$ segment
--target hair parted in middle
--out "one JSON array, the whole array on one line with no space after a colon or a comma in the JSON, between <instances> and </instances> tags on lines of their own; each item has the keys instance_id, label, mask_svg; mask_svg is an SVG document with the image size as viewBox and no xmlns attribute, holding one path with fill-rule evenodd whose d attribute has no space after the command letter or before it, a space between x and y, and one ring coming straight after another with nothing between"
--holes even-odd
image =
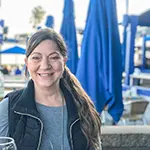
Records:
<instances>
[{"instance_id":1,"label":"hair parted in middle","mask_svg":"<svg viewBox=\"0 0 150 150\"><path fill-rule=\"evenodd\" d=\"M80 84L76 77L72 74L67 66L65 66L63 76L61 79L64 82L65 86L70 92L73 95L75 104L77 108L78 114L80 119L81 129L84 134L88 140L89 146L89 148L93 148L96 150L98 150L99 142L99 137L101 132L100 130L101 124L100 117L97 111L96 111L95 107L93 103ZM56 43L62 56L67 58L67 47L64 40L60 34L56 32L52 29L40 29L30 37L27 43L27 48L26 57L28 58L32 52L42 41L47 40L51 40ZM26 73L27 75L27 71L26 69Z\"/></svg>"}]
</instances>

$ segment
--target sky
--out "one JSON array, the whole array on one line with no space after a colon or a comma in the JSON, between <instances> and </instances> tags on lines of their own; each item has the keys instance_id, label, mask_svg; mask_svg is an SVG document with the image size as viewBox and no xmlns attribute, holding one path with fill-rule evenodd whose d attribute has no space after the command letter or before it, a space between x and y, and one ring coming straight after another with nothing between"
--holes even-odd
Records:
<instances>
[{"instance_id":1,"label":"sky","mask_svg":"<svg viewBox=\"0 0 150 150\"><path fill-rule=\"evenodd\" d=\"M43 26L45 23L47 14L48 15L53 15L54 17L56 30L57 29L61 28L60 27L63 15L63 6L64 0L1 0L1 9L0 7L1 18L4 18L5 22L5 24L9 26L9 31L14 34L14 33L18 32L19 33L23 32L27 32L31 30L33 25L29 24L29 19L31 16L31 12L34 7L39 5L47 12L45 16L45 20L43 22ZM88 5L89 0L74 0L75 6L76 10L77 8L76 14L77 18L76 16L78 26L83 23L86 17L86 13Z\"/></svg>"},{"instance_id":2,"label":"sky","mask_svg":"<svg viewBox=\"0 0 150 150\"><path fill-rule=\"evenodd\" d=\"M4 19L5 21L5 25L10 27L9 28L9 36L19 33L31 32L32 30L32 25L28 23L31 16L31 12L34 7L40 5L46 12L46 14L42 23L40 23L44 26L46 20L46 16L48 15L52 15L54 16L55 24L55 29L59 31L60 28L63 15L63 8L64 0L1 0L0 14L0 18ZM80 27L84 28L86 17L86 15L89 3L89 0L74 0L75 8L75 15L76 27ZM138 14L149 8L150 8L150 0L129 0L129 14ZM125 12L126 0L117 0L117 4L118 16L120 23L122 19L122 16Z\"/></svg>"}]
</instances>

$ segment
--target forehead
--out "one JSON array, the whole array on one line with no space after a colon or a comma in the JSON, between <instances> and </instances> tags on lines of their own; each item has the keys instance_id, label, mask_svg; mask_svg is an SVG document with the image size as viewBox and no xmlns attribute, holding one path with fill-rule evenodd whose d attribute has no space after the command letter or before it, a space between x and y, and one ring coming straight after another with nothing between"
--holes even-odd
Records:
<instances>
[{"instance_id":1,"label":"forehead","mask_svg":"<svg viewBox=\"0 0 150 150\"><path fill-rule=\"evenodd\" d=\"M54 41L50 40L45 40L43 41L34 49L32 53L36 52L43 53L51 53L56 51L60 51L57 45Z\"/></svg>"}]
</instances>

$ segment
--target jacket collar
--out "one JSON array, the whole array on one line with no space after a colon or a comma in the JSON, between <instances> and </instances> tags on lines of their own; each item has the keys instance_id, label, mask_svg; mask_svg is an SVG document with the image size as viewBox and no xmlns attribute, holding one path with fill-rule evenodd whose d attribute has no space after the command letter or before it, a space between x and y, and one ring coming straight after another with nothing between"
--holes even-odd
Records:
<instances>
[{"instance_id":1,"label":"jacket collar","mask_svg":"<svg viewBox=\"0 0 150 150\"><path fill-rule=\"evenodd\" d=\"M60 87L64 95L66 102L67 109L68 113L68 120L69 122L68 123L70 124L74 121L79 118L76 105L74 101L75 97L72 93L73 92L69 91L70 90L66 88L68 87L66 87L64 82L62 78L60 81Z\"/></svg>"},{"instance_id":2,"label":"jacket collar","mask_svg":"<svg viewBox=\"0 0 150 150\"><path fill-rule=\"evenodd\" d=\"M33 80L29 80L29 81L26 88L25 88L20 96L16 102L13 108L13 110L18 112L25 113L38 117L39 117L38 112L36 106L35 97L34 84ZM73 96L66 87L63 80L61 78L60 83L60 87L64 95L66 101L67 111L68 109L68 114L69 124L75 120L79 118L78 115L76 106L74 100Z\"/></svg>"},{"instance_id":3,"label":"jacket collar","mask_svg":"<svg viewBox=\"0 0 150 150\"><path fill-rule=\"evenodd\" d=\"M36 115L39 113L38 112L36 108L35 98L34 91L34 85L33 80L29 80L29 81L26 88L24 88L20 96L14 105L13 110L18 112L23 113L29 114L37 117L40 117Z\"/></svg>"}]
</instances>

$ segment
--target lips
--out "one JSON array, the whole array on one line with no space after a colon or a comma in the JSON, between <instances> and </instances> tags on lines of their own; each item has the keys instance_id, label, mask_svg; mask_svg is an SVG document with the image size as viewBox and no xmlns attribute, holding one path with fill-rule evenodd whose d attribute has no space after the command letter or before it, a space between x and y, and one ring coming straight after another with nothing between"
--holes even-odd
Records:
<instances>
[{"instance_id":1,"label":"lips","mask_svg":"<svg viewBox=\"0 0 150 150\"><path fill-rule=\"evenodd\" d=\"M51 76L55 73L39 73L39 75L43 77Z\"/></svg>"}]
</instances>

